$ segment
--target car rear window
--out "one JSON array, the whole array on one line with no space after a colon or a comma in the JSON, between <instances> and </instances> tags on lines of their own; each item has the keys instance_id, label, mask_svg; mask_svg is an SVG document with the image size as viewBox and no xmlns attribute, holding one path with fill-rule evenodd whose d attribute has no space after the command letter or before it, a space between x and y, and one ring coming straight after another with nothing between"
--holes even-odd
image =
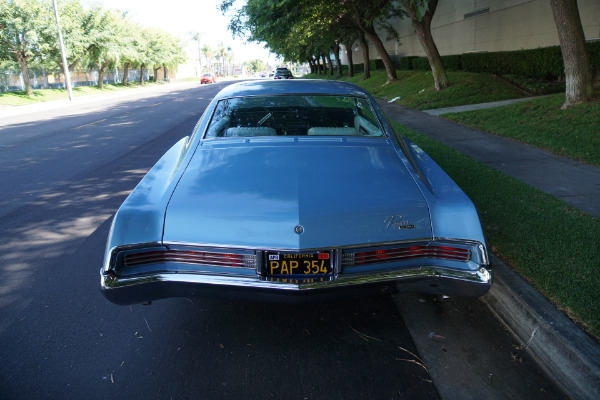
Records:
<instances>
[{"instance_id":1,"label":"car rear window","mask_svg":"<svg viewBox=\"0 0 600 400\"><path fill-rule=\"evenodd\" d=\"M280 95L274 96L239 97L221 100L217 105L204 138L229 137L290 136L358 136L383 137L384 133L377 119L369 100L361 97L320 95Z\"/></svg>"}]
</instances>

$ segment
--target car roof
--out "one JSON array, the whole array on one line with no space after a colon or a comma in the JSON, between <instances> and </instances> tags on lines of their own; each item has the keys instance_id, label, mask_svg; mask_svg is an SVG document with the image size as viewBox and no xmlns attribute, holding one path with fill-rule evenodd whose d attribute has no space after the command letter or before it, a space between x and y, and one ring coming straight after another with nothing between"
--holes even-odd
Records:
<instances>
[{"instance_id":1,"label":"car roof","mask_svg":"<svg viewBox=\"0 0 600 400\"><path fill-rule=\"evenodd\" d=\"M370 98L369 94L361 88L348 82L304 79L298 79L294 80L277 80L267 81L263 80L249 81L245 81L230 85L225 88L218 93L215 99L243 96L296 94L322 94L347 95L365 97Z\"/></svg>"}]
</instances>

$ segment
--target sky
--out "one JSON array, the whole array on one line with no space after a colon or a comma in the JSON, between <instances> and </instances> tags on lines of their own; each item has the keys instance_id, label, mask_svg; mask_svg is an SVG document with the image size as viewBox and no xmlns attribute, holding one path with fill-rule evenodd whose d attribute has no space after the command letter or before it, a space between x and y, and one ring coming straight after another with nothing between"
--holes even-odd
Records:
<instances>
[{"instance_id":1,"label":"sky","mask_svg":"<svg viewBox=\"0 0 600 400\"><path fill-rule=\"evenodd\" d=\"M163 0L159 1L137 0L99 0L106 8L123 11L127 11L127 18L143 25L160 28L179 38L187 45L186 50L190 56L197 58L197 43L191 40L190 32L199 32L201 36L201 45L208 44L215 49L221 41L226 47L231 47L234 54L234 62L239 63L256 59L275 62L275 58L262 45L255 43L246 43L244 39L239 38L233 38L231 32L227 30L229 19L221 14L217 7L221 0Z\"/></svg>"}]
</instances>

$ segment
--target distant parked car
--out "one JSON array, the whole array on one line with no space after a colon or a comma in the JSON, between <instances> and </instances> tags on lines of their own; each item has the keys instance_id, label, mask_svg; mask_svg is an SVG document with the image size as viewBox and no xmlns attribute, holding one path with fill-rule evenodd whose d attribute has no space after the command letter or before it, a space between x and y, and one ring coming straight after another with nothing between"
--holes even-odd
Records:
<instances>
[{"instance_id":1,"label":"distant parked car","mask_svg":"<svg viewBox=\"0 0 600 400\"><path fill-rule=\"evenodd\" d=\"M275 79L293 79L293 75L292 74L289 70L285 69L277 69L273 77Z\"/></svg>"},{"instance_id":2,"label":"distant parked car","mask_svg":"<svg viewBox=\"0 0 600 400\"><path fill-rule=\"evenodd\" d=\"M405 291L468 297L482 296L492 285L492 273L482 227L473 203L457 185L422 149L407 139L397 136L374 99L365 90L346 82L300 79L292 81L252 80L227 86L213 99L192 133L169 149L132 192L115 214L109 234L101 276L102 293L116 304L131 304L172 297L216 296L263 301L311 301Z\"/></svg>"},{"instance_id":3,"label":"distant parked car","mask_svg":"<svg viewBox=\"0 0 600 400\"><path fill-rule=\"evenodd\" d=\"M203 75L201 79L201 84L210 83L216 83L216 78L214 74L210 73L207 73Z\"/></svg>"}]
</instances>

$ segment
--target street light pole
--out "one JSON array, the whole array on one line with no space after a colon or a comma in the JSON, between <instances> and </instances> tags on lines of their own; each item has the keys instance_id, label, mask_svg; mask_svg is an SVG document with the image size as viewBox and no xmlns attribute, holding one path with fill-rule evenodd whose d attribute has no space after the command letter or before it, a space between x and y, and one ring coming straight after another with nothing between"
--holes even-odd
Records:
<instances>
[{"instance_id":1,"label":"street light pole","mask_svg":"<svg viewBox=\"0 0 600 400\"><path fill-rule=\"evenodd\" d=\"M72 101L73 99L70 76L64 45L60 25L58 10L56 0L53 0L53 4L54 8L59 40L61 51L63 67L65 78L65 82L69 97L69 100Z\"/></svg>"}]
</instances>

